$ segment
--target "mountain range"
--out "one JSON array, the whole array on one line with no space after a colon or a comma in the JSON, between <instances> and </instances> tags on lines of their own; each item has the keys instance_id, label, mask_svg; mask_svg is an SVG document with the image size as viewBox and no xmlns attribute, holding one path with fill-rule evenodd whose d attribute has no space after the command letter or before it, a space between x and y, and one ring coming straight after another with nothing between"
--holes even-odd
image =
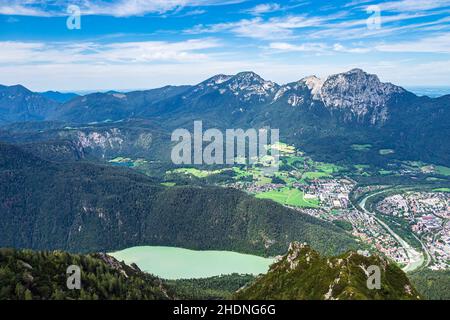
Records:
<instances>
[{"instance_id":1,"label":"mountain range","mask_svg":"<svg viewBox=\"0 0 450 320\"><path fill-rule=\"evenodd\" d=\"M269 272L235 294L240 299L417 299L417 293L399 268L379 257L366 257L353 253L362 245L341 227L268 200L259 199L236 189L212 186L208 181L197 184L179 178L175 186L163 185L161 176L150 174L153 167L163 176L173 168L170 159L171 131L180 127L191 129L195 120L203 120L203 128L279 128L282 141L293 145L319 161L382 164L394 160L421 160L428 163L450 165L450 142L442 138L450 135L450 95L437 98L419 97L398 86L380 81L378 77L357 69L322 79L312 76L283 85L262 78L253 72L242 72L235 75L216 75L194 86L168 86L156 89L128 92L113 91L80 95L55 92L35 93L20 85L0 87L0 247L25 248L36 250L65 250L71 253L38 253L19 251L1 251L0 257L9 270L23 274L25 280L36 276L20 260L31 266L31 261L48 266L50 274L59 268L61 255L68 261L86 259L86 265L97 266L108 274L115 272L103 264L106 257L75 255L81 253L118 250L137 245L176 246L200 250L227 250L264 256L286 255L273 265ZM104 297L128 297L143 280L141 273L130 284L123 278L120 285L130 290L111 290L103 274L92 272ZM363 282L366 267L371 263L384 266L382 276L386 281L381 292L368 291ZM8 297L14 291L18 298L61 295L46 288L42 293L28 281L13 289L13 282L8 282ZM147 176L136 170L112 166L105 162L116 157L141 158L148 163ZM171 298L155 277L151 279L147 298ZM354 150L354 144L369 145L368 151ZM295 243L289 246L294 241L307 242L313 248ZM92 298L98 297L98 292L88 292ZM383 148L391 151L386 154L380 153Z\"/></svg>"},{"instance_id":2,"label":"mountain range","mask_svg":"<svg viewBox=\"0 0 450 320\"><path fill-rule=\"evenodd\" d=\"M369 161L383 162L387 158L410 159L446 165L450 164L450 143L440 138L450 134L450 95L437 98L419 97L398 86L380 81L378 77L356 68L347 72L330 76L323 80L312 76L284 85L265 80L253 72L242 72L235 75L217 75L194 86L168 86L157 89L120 93L116 92L96 93L75 97L61 104L41 94L34 93L21 86L0 87L0 125L9 126L14 122L31 121L61 122L72 125L110 123L137 120L141 121L150 120L166 131L166 140L173 128L191 127L194 120L203 120L204 127L231 128L258 128L267 126L280 129L281 139L294 144L323 159L336 161L353 156L351 146L355 144L371 144L374 151L357 157L365 157ZM388 157L377 154L379 149L392 149L395 153Z\"/></svg>"},{"instance_id":3,"label":"mountain range","mask_svg":"<svg viewBox=\"0 0 450 320\"><path fill-rule=\"evenodd\" d=\"M60 103L64 103L74 98L79 96L78 94L74 93L64 93L56 91L47 91L45 92L41 92L40 94L46 98L53 100Z\"/></svg>"}]
</instances>

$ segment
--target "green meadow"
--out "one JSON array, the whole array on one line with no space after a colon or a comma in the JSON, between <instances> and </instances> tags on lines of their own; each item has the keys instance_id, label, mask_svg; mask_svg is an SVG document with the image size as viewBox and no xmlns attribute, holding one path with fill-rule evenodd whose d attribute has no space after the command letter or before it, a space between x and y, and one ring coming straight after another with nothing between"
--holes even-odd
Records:
<instances>
[{"instance_id":1,"label":"green meadow","mask_svg":"<svg viewBox=\"0 0 450 320\"><path fill-rule=\"evenodd\" d=\"M392 149L380 149L379 152L380 155L386 155L393 154L396 152Z\"/></svg>"},{"instance_id":2,"label":"green meadow","mask_svg":"<svg viewBox=\"0 0 450 320\"><path fill-rule=\"evenodd\" d=\"M443 166L436 166L435 169L436 173L447 176L450 176L450 168Z\"/></svg>"},{"instance_id":3,"label":"green meadow","mask_svg":"<svg viewBox=\"0 0 450 320\"><path fill-rule=\"evenodd\" d=\"M256 197L262 199L270 199L281 204L291 206L298 207L302 207L315 208L319 206L319 202L317 198L307 199L304 198L304 193L298 189L286 187L279 189L270 191L257 194Z\"/></svg>"},{"instance_id":4,"label":"green meadow","mask_svg":"<svg viewBox=\"0 0 450 320\"><path fill-rule=\"evenodd\" d=\"M325 172L317 171L313 171L315 172L307 172L303 173L302 177L305 179L311 180L323 178L328 178L332 177L331 175Z\"/></svg>"},{"instance_id":5,"label":"green meadow","mask_svg":"<svg viewBox=\"0 0 450 320\"><path fill-rule=\"evenodd\" d=\"M434 192L450 192L450 188L436 188L438 189L433 189Z\"/></svg>"},{"instance_id":6,"label":"green meadow","mask_svg":"<svg viewBox=\"0 0 450 320\"><path fill-rule=\"evenodd\" d=\"M199 178L205 178L211 175L218 174L222 172L226 169L220 170L212 170L214 171L206 170L202 170L194 168L180 168L169 172L167 173L172 173L190 175Z\"/></svg>"},{"instance_id":7,"label":"green meadow","mask_svg":"<svg viewBox=\"0 0 450 320\"><path fill-rule=\"evenodd\" d=\"M126 157L117 157L115 158L108 161L108 162L114 165L120 166L133 167L138 167L146 163L147 163L147 161L143 159L138 159L134 160L130 158Z\"/></svg>"},{"instance_id":8,"label":"green meadow","mask_svg":"<svg viewBox=\"0 0 450 320\"><path fill-rule=\"evenodd\" d=\"M168 187L172 187L176 185L176 183L174 182L162 182L161 185Z\"/></svg>"},{"instance_id":9,"label":"green meadow","mask_svg":"<svg viewBox=\"0 0 450 320\"><path fill-rule=\"evenodd\" d=\"M351 148L356 151L369 151L372 147L372 145L370 144L355 144L351 145Z\"/></svg>"}]
</instances>

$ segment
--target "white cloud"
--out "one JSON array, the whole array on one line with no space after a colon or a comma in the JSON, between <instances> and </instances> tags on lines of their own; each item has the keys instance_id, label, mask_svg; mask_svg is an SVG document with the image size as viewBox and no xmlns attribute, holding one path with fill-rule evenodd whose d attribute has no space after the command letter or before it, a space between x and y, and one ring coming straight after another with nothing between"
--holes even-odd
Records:
<instances>
[{"instance_id":1,"label":"white cloud","mask_svg":"<svg viewBox=\"0 0 450 320\"><path fill-rule=\"evenodd\" d=\"M162 13L187 7L222 5L240 3L248 0L119 0L115 1L97 0L50 0L46 1L38 0L0 0L0 14L7 15L42 16L59 16L66 15L66 10L69 5L75 5L79 6L83 15L106 15L118 17L139 16L151 13Z\"/></svg>"},{"instance_id":2,"label":"white cloud","mask_svg":"<svg viewBox=\"0 0 450 320\"><path fill-rule=\"evenodd\" d=\"M372 50L370 48L358 47L348 47L343 45L339 43L335 43L334 45L329 45L325 43L312 43L294 44L283 42L274 42L269 44L269 48L275 50L285 52L310 52L329 53L333 52L350 53L366 53Z\"/></svg>"},{"instance_id":3,"label":"white cloud","mask_svg":"<svg viewBox=\"0 0 450 320\"><path fill-rule=\"evenodd\" d=\"M450 7L450 0L430 0L426 1L422 0L403 0L399 1L394 1L377 3L383 11L406 12L413 12L424 11L442 8Z\"/></svg>"},{"instance_id":4,"label":"white cloud","mask_svg":"<svg viewBox=\"0 0 450 320\"><path fill-rule=\"evenodd\" d=\"M136 42L127 42L109 43L104 45L91 42L75 43L50 43L28 42L11 42L13 41L0 42L0 64L27 64L52 63L56 64L69 63L101 64L108 63L145 63L166 61L179 63L193 61L200 59L208 60L208 56L203 50L215 48L220 46L216 40L212 39L195 39L179 42L150 41Z\"/></svg>"},{"instance_id":5,"label":"white cloud","mask_svg":"<svg viewBox=\"0 0 450 320\"><path fill-rule=\"evenodd\" d=\"M15 66L10 64L6 65L0 64L0 83L8 85L22 84L34 91L44 91L48 90L73 91L112 90L148 89L168 85L196 84L215 74L224 73L236 73L243 70L248 70L254 66L244 62L228 61L216 61L216 63L199 59L180 64L166 62L155 64L134 63L130 64L114 64L110 63L98 64L80 64L66 63L58 64L48 63L36 65L23 65Z\"/></svg>"},{"instance_id":6,"label":"white cloud","mask_svg":"<svg viewBox=\"0 0 450 320\"><path fill-rule=\"evenodd\" d=\"M353 68L358 67L380 76L380 79L401 85L440 85L448 83L448 71L450 67L450 60L442 61L421 62L410 60L381 61L372 59L364 60L364 55L358 55L359 59L353 58L346 61L336 61L332 63L320 57L279 61L254 57L242 57L238 60L231 61L218 57L213 57L209 60L200 59L183 63L176 63L164 62L153 64L139 62L126 64L122 63L117 64L108 62L101 64L48 63L20 65L8 64L0 64L0 83L8 85L20 83L35 91L56 90L67 91L80 90L107 90L146 89L160 87L165 85L196 84L215 74L234 74L243 70L253 70L264 78L281 84L296 81L313 73L323 79L328 75L347 71Z\"/></svg>"},{"instance_id":7,"label":"white cloud","mask_svg":"<svg viewBox=\"0 0 450 320\"><path fill-rule=\"evenodd\" d=\"M420 32L432 27L446 28L450 27L448 24L450 17L441 18L428 21L414 22L414 19L421 18L429 15L430 14L414 13L406 14L400 14L388 16L381 16L381 28L369 29L367 25L367 20L363 19L346 21L342 22L324 24L322 30L314 31L308 34L311 39L325 39L329 38L338 39L359 39L363 40L375 37L384 37L392 35L409 34L413 31L416 33ZM400 24L396 22L408 22L409 23Z\"/></svg>"},{"instance_id":8,"label":"white cloud","mask_svg":"<svg viewBox=\"0 0 450 320\"><path fill-rule=\"evenodd\" d=\"M288 52L322 52L328 49L328 45L321 43L303 43L305 44L296 45L284 42L274 42L269 44L269 48L271 49Z\"/></svg>"},{"instance_id":9,"label":"white cloud","mask_svg":"<svg viewBox=\"0 0 450 320\"><path fill-rule=\"evenodd\" d=\"M184 17L193 16L199 15L202 15L206 13L207 12L206 10L196 9L197 10L192 10L185 13L180 16Z\"/></svg>"},{"instance_id":10,"label":"white cloud","mask_svg":"<svg viewBox=\"0 0 450 320\"><path fill-rule=\"evenodd\" d=\"M335 43L333 46L333 50L337 52L349 53L353 53L357 54L370 52L371 50L370 48L360 47L348 47L343 45L339 43Z\"/></svg>"},{"instance_id":11,"label":"white cloud","mask_svg":"<svg viewBox=\"0 0 450 320\"><path fill-rule=\"evenodd\" d=\"M224 23L209 25L197 25L193 28L185 31L185 33L192 34L227 32L231 32L238 36L259 39L271 40L293 38L295 30L318 26L323 23L324 19L319 17L309 17L305 15L289 15L291 16L279 17L274 17L266 20L260 17L258 17L251 19L244 19L236 22Z\"/></svg>"},{"instance_id":12,"label":"white cloud","mask_svg":"<svg viewBox=\"0 0 450 320\"><path fill-rule=\"evenodd\" d=\"M1 0L0 3L0 15L10 15L33 16L38 16L45 17L50 16L50 14L41 9L37 7L30 6L25 3L21 5L20 1L9 1Z\"/></svg>"},{"instance_id":13,"label":"white cloud","mask_svg":"<svg viewBox=\"0 0 450 320\"><path fill-rule=\"evenodd\" d=\"M376 46L376 50L387 52L407 52L430 53L450 53L450 33L445 33L443 34L437 35L411 41L403 41L394 43L382 44Z\"/></svg>"},{"instance_id":14,"label":"white cloud","mask_svg":"<svg viewBox=\"0 0 450 320\"><path fill-rule=\"evenodd\" d=\"M278 11L281 9L281 5L277 3L266 3L264 4L260 4L248 10L245 11L253 15L259 15L273 12Z\"/></svg>"}]
</instances>

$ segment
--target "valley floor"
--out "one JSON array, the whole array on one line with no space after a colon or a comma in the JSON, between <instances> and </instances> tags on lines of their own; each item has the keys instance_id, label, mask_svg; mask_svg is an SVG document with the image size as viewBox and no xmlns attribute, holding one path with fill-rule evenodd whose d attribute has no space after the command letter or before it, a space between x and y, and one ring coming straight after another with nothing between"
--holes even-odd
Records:
<instances>
[{"instance_id":1,"label":"valley floor","mask_svg":"<svg viewBox=\"0 0 450 320\"><path fill-rule=\"evenodd\" d=\"M292 146L281 144L281 165L279 171L272 177L266 176L258 166L236 166L212 171L196 168L180 168L167 173L166 178L175 181L174 177L193 178L242 190L262 199L270 199L301 212L333 223L347 231L360 240L365 254L380 253L388 257L402 267L406 273L425 268L433 270L450 270L450 201L448 168L412 161L396 161L391 164L389 170L364 164L346 165L339 165L314 161L311 157ZM355 145L355 151L364 152L371 145ZM394 150L382 153L387 155L392 154ZM399 202L398 197L406 197ZM222 179L213 180L214 176Z\"/></svg>"}]
</instances>

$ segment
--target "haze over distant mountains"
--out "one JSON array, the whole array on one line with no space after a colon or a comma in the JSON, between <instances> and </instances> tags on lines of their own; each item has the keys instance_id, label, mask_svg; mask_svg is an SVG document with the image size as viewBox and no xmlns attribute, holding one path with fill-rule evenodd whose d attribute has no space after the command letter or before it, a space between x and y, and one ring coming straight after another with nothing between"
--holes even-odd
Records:
<instances>
[{"instance_id":1,"label":"haze over distant mountains","mask_svg":"<svg viewBox=\"0 0 450 320\"><path fill-rule=\"evenodd\" d=\"M450 87L446 86L408 86L407 89L415 94L419 96L427 96L433 98L435 98L443 96L450 94Z\"/></svg>"},{"instance_id":2,"label":"haze over distant mountains","mask_svg":"<svg viewBox=\"0 0 450 320\"><path fill-rule=\"evenodd\" d=\"M80 95L76 94L77 93L64 93L56 91L47 91L40 93L40 94L49 99L56 101L60 103L64 103Z\"/></svg>"},{"instance_id":3,"label":"haze over distant mountains","mask_svg":"<svg viewBox=\"0 0 450 320\"><path fill-rule=\"evenodd\" d=\"M156 89L121 93L115 91L76 96L67 101L71 96L55 93L37 94L21 86L0 87L0 124L4 125L24 121L62 121L68 123L98 123L131 119L151 119L169 131L179 127L191 127L194 120L202 120L207 127L230 128L268 127L279 128L282 139L300 146L311 152L328 153L333 157L345 152L352 143L369 143L379 148L395 149L395 156L404 159L419 159L428 162L450 164L450 143L441 140L441 136L450 136L450 95L437 98L420 97L396 85L381 82L378 77L356 68L347 72L330 76L324 80L313 76L304 78L296 82L282 85L264 79L252 72L242 72L235 75L217 75L194 86L168 86Z\"/></svg>"}]
</instances>

